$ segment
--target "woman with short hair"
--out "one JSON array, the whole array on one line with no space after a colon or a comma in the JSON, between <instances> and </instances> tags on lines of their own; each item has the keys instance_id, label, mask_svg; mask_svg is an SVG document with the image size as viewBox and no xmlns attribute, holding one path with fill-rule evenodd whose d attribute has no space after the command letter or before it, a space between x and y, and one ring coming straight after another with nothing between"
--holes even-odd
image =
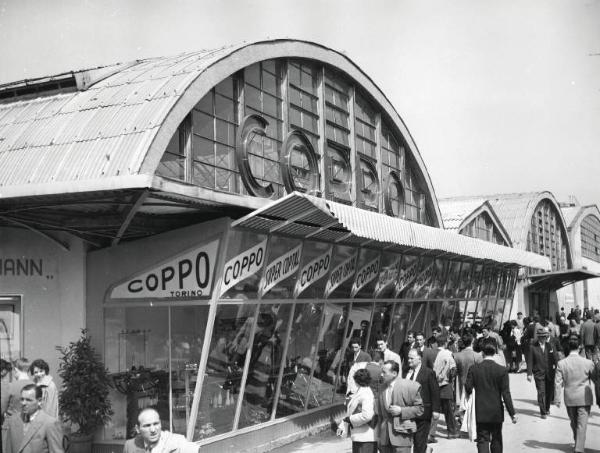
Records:
<instances>
[{"instance_id":1,"label":"woman with short hair","mask_svg":"<svg viewBox=\"0 0 600 453\"><path fill-rule=\"evenodd\" d=\"M338 424L338 435L345 436L349 430L352 441L352 453L377 453L377 441L375 435L374 427L376 423L376 416L374 410L374 395L370 386L372 377L367 369L359 369L354 374L354 381L358 389L350 398L347 405L346 417Z\"/></svg>"},{"instance_id":2,"label":"woman with short hair","mask_svg":"<svg viewBox=\"0 0 600 453\"><path fill-rule=\"evenodd\" d=\"M53 379L49 374L49 366L47 362L42 359L35 359L31 364L29 370L34 382L37 386L42 387L43 393L41 408L49 415L55 418L58 418L58 391Z\"/></svg>"}]
</instances>

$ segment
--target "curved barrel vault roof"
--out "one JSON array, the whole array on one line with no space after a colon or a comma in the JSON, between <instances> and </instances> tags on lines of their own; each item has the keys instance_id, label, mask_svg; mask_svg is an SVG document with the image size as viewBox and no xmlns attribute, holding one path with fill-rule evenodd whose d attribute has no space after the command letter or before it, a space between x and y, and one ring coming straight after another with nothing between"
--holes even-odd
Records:
<instances>
[{"instance_id":1,"label":"curved barrel vault roof","mask_svg":"<svg viewBox=\"0 0 600 453\"><path fill-rule=\"evenodd\" d=\"M0 104L0 199L52 193L80 191L82 186L95 190L151 187L155 172L168 142L183 119L206 93L220 81L247 66L263 60L277 58L307 58L330 65L343 72L366 90L379 105L405 140L426 184L435 224L442 223L435 192L425 165L415 143L401 118L384 94L366 74L344 54L311 42L283 39L250 43L168 57L153 58L76 74L80 91ZM11 85L0 87L0 91L11 89Z\"/></svg>"},{"instance_id":2,"label":"curved barrel vault roof","mask_svg":"<svg viewBox=\"0 0 600 453\"><path fill-rule=\"evenodd\" d=\"M527 238L531 225L531 220L536 208L542 201L547 200L552 206L560 220L563 238L567 247L567 257L568 265L571 266L572 260L571 250L569 238L567 231L567 225L559 204L552 193L548 191L539 191L541 192L519 193L487 195L464 197L459 197L448 199L455 203L482 203L486 201L490 204L508 233L512 241L514 247L519 248L523 250L527 250Z\"/></svg>"}]
</instances>

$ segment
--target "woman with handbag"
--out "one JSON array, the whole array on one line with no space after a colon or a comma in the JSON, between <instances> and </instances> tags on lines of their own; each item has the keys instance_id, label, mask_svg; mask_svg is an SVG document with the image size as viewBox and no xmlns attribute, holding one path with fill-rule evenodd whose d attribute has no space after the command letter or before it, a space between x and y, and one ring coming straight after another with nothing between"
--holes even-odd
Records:
<instances>
[{"instance_id":1,"label":"woman with handbag","mask_svg":"<svg viewBox=\"0 0 600 453\"><path fill-rule=\"evenodd\" d=\"M359 369L354 374L354 382L358 386L358 390L351 396L347 404L346 416L338 425L337 435L344 437L350 434L352 441L352 453L377 453L377 443L374 428L377 422L374 410L374 395L370 387L371 379L369 372L365 369Z\"/></svg>"}]
</instances>

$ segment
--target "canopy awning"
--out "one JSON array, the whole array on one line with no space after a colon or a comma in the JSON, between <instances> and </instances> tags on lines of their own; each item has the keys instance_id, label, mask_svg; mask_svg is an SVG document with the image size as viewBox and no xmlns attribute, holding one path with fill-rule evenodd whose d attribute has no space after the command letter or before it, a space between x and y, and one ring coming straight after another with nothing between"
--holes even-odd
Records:
<instances>
[{"instance_id":1,"label":"canopy awning","mask_svg":"<svg viewBox=\"0 0 600 453\"><path fill-rule=\"evenodd\" d=\"M456 234L452 232L357 208L304 194L294 192L263 207L234 222L232 226L250 229L258 232L270 234L275 233L293 237L319 240L347 245L362 246L367 245L391 251L406 252L411 250L415 253L451 258L487 261L510 265L524 266L551 271L550 260L544 256Z\"/></svg>"},{"instance_id":2,"label":"canopy awning","mask_svg":"<svg viewBox=\"0 0 600 453\"><path fill-rule=\"evenodd\" d=\"M592 278L600 277L600 274L595 273L584 269L569 269L569 270L549 272L528 276L532 283L526 287L530 290L548 290L553 291L561 288L576 282Z\"/></svg>"}]
</instances>

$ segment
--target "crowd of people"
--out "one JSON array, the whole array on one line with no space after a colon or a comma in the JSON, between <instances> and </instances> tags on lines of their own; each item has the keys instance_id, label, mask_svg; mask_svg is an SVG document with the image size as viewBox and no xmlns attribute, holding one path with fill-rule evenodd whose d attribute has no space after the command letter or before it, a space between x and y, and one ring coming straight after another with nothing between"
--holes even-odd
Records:
<instances>
[{"instance_id":1,"label":"crowd of people","mask_svg":"<svg viewBox=\"0 0 600 453\"><path fill-rule=\"evenodd\" d=\"M506 409L513 423L518 423L511 396L509 373L525 373L529 382L535 383L540 419L547 419L552 403L559 407L564 400L570 420L576 453L585 452L585 433L595 390L596 402L600 407L600 312L590 309L580 310L577 306L568 315L562 308L553 318L537 316L525 317L520 312L515 319L505 322L498 331L492 324L481 325L477 323L457 328L434 327L429 339L421 332L410 332L396 354L383 338L377 339L377 348L369 353L362 351L360 338L350 340L347 358L347 410L344 418L338 422L337 435L352 437L352 453L399 452L425 453L432 451L441 431L450 439L468 436L477 443L478 452L498 453L503 451L502 426ZM439 430L438 421L443 419L445 430Z\"/></svg>"}]
</instances>

